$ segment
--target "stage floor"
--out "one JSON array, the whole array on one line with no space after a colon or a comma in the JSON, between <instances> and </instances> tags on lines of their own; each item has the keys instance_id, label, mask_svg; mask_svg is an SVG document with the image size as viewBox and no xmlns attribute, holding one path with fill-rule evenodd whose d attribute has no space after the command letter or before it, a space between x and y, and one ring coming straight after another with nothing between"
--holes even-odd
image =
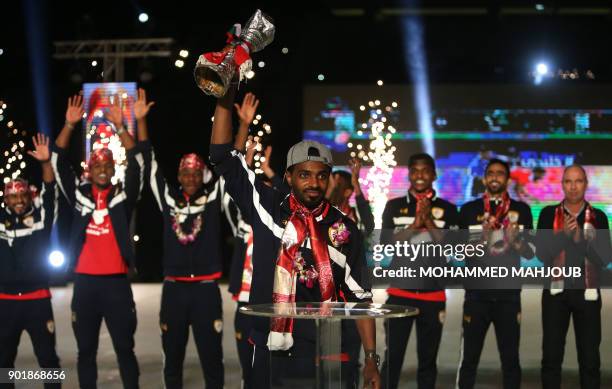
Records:
<instances>
[{"instance_id":1,"label":"stage floor","mask_svg":"<svg viewBox=\"0 0 612 389\"><path fill-rule=\"evenodd\" d=\"M158 324L161 284L134 284L133 288L138 314L138 328L136 334L136 353L140 364L142 388L162 388L162 358L160 332ZM541 354L540 290L525 290L522 295L521 363L523 370L523 389L540 388L539 373ZM460 332L463 291L449 289L446 320L438 361L438 388L454 388L460 345ZM72 287L52 288L57 337L57 349L63 367L69 371L63 388L78 388L76 368L76 345L70 324L70 302L72 295ZM224 303L224 352L226 388L240 389L240 369L234 343L233 324L235 305L226 291L227 285L221 284ZM607 325L612 322L612 290L603 291L601 360L602 364L602 388L612 388L612 326ZM98 353L98 387L108 389L122 388L110 338L103 324ZM489 330L481 359L476 388L501 388L500 364L493 330ZM573 329L570 325L566 346L564 373L564 388L578 388L579 384ZM184 388L202 388L204 384L193 340L190 338L185 363ZM413 331L404 365L401 388L415 388L416 362L415 337ZM23 334L16 365L20 369L37 368L29 337ZM378 343L381 354L384 340L384 332L380 321L378 327ZM385 293L376 293L376 302L384 302ZM17 388L37 388L42 386L29 384Z\"/></svg>"}]
</instances>

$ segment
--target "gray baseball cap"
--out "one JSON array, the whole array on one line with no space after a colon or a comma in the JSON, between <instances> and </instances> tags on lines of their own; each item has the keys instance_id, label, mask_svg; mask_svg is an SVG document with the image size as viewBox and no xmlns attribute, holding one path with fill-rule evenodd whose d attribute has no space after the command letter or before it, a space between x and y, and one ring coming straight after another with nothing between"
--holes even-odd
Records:
<instances>
[{"instance_id":1,"label":"gray baseball cap","mask_svg":"<svg viewBox=\"0 0 612 389\"><path fill-rule=\"evenodd\" d=\"M318 142L314 141L304 140L292 146L288 152L287 157L287 163L286 167L288 170L291 166L308 161L314 161L321 162L333 168L333 161L331 152L329 148Z\"/></svg>"}]
</instances>

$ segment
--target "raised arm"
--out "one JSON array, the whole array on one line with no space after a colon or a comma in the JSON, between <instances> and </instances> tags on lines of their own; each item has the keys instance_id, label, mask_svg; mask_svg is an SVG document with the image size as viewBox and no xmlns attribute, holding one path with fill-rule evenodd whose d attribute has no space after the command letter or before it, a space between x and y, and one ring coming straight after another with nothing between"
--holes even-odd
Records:
<instances>
[{"instance_id":1,"label":"raised arm","mask_svg":"<svg viewBox=\"0 0 612 389\"><path fill-rule=\"evenodd\" d=\"M259 104L259 101L253 93L247 93L244 98L242 104L234 104L240 123L239 129L234 142L234 147L235 149L244 153L246 148L246 143L248 135L249 127L252 122Z\"/></svg>"},{"instance_id":2,"label":"raised arm","mask_svg":"<svg viewBox=\"0 0 612 389\"><path fill-rule=\"evenodd\" d=\"M56 199L56 189L53 170L50 161L49 138L43 134L38 133L37 136L33 137L34 151L28 151L28 154L41 163L42 171L43 184L40 196L42 203L42 207L41 218L46 229L50 232L52 226L56 219L57 208Z\"/></svg>"},{"instance_id":3,"label":"raised arm","mask_svg":"<svg viewBox=\"0 0 612 389\"><path fill-rule=\"evenodd\" d=\"M74 95L68 99L68 104L65 116L65 124L55 142L56 146L63 149L67 149L73 131L75 126L82 118L84 113L83 104L83 95Z\"/></svg>"},{"instance_id":4,"label":"raised arm","mask_svg":"<svg viewBox=\"0 0 612 389\"><path fill-rule=\"evenodd\" d=\"M146 92L143 88L138 88L138 96L133 108L135 117L137 122L137 137L139 141L146 141L149 139L148 134L148 130L146 118L147 114L148 115L150 108L156 103L151 101L147 103Z\"/></svg>"},{"instance_id":5,"label":"raised arm","mask_svg":"<svg viewBox=\"0 0 612 389\"><path fill-rule=\"evenodd\" d=\"M43 181L46 183L52 183L54 180L54 173L50 161L49 138L43 134L39 133L34 137L32 137L34 147L34 151L28 151L28 154L41 163Z\"/></svg>"},{"instance_id":6,"label":"raised arm","mask_svg":"<svg viewBox=\"0 0 612 389\"><path fill-rule=\"evenodd\" d=\"M211 144L214 145L228 144L232 142L232 110L235 97L235 88L230 88L226 94L226 95L218 99L215 111L211 137Z\"/></svg>"},{"instance_id":7,"label":"raised arm","mask_svg":"<svg viewBox=\"0 0 612 389\"><path fill-rule=\"evenodd\" d=\"M56 139L54 148L51 155L51 165L58 185L63 195L70 204L74 204L75 200L75 192L78 182L76 175L65 155L66 150L68 147L71 136L76 124L82 119L84 113L83 104L83 97L80 95L75 95L69 98L65 115L65 123L60 133Z\"/></svg>"},{"instance_id":8,"label":"raised arm","mask_svg":"<svg viewBox=\"0 0 612 389\"><path fill-rule=\"evenodd\" d=\"M135 141L126 129L123 120L122 105L121 101L118 96L113 96L115 97L111 99L108 111L105 114L105 118L113 124L115 128L117 134L123 146L126 150L126 152L134 148L135 146Z\"/></svg>"}]
</instances>

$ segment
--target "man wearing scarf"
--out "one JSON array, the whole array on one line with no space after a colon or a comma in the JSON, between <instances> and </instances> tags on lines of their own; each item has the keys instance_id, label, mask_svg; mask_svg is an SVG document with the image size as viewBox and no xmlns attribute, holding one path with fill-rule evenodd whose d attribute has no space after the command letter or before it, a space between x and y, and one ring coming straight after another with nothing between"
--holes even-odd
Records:
<instances>
[{"instance_id":1,"label":"man wearing scarf","mask_svg":"<svg viewBox=\"0 0 612 389\"><path fill-rule=\"evenodd\" d=\"M0 367L13 369L22 332L26 331L30 337L40 368L60 368L59 359L56 352L55 324L53 315L49 285L49 266L47 261L51 231L56 215L56 190L53 172L50 162L49 141L46 136L39 134L34 139L35 152L27 152L41 163L43 183L40 194L32 189L26 180L18 178L6 183L3 190L4 206L0 211ZM46 383L44 388L60 388L61 384ZM11 383L7 387L15 387Z\"/></svg>"},{"instance_id":2,"label":"man wearing scarf","mask_svg":"<svg viewBox=\"0 0 612 389\"><path fill-rule=\"evenodd\" d=\"M66 155L66 151L75 125L83 118L83 96L69 98L65 124L55 143L51 158L51 162L59 189L74 211L70 237L71 265L75 273L72 304L72 325L78 348L77 369L81 388L97 388L97 373L96 356L102 319L106 324L117 356L121 378L125 388L138 388L139 369L134 350L134 334L138 322L131 288L127 275L129 270L135 266L129 231L130 218L141 192L144 163L143 156L135 146L135 141L124 127L122 110L117 97L112 101L106 115L126 151L127 163L124 183L113 185L111 179L116 171L112 152L105 147L92 150L84 180L79 181ZM134 113L137 119L141 119L142 111L135 109Z\"/></svg>"},{"instance_id":3,"label":"man wearing scarf","mask_svg":"<svg viewBox=\"0 0 612 389\"><path fill-rule=\"evenodd\" d=\"M289 302L317 302L334 301L371 302L371 292L361 285L365 260L358 230L354 223L324 199L332 166L331 151L317 142L304 141L295 145L289 150L285 177L291 189L291 194L283 199L278 192L262 183L248 167L242 155L232 148L232 105L235 91L233 90L217 102L210 147L211 158L216 170L225 180L226 189L238 206L245 220L253 228L253 275L249 303L254 304ZM315 338L312 324L305 320L266 319L256 318L249 338L254 345L252 387L264 389L270 387L270 352L289 352L291 362L296 362L300 356L309 358L304 370L292 366L281 372L289 376L298 376L314 373ZM366 352L364 374L365 386L379 388L378 358L375 351L375 325L372 319L358 320L357 326Z\"/></svg>"},{"instance_id":4,"label":"man wearing scarf","mask_svg":"<svg viewBox=\"0 0 612 389\"><path fill-rule=\"evenodd\" d=\"M541 211L538 222L538 257L542 259L545 266L564 267L580 267L583 277L575 279L554 278L549 280L548 288L543 291L542 298L543 352L541 372L543 389L559 389L561 385L561 370L564 353L566 336L571 316L574 326L580 376L581 389L594 389L600 387L600 361L599 348L601 340L601 297L599 291L599 272L610 262L610 237L607 217L604 212L593 207L584 197L589 183L583 166L573 165L563 169L562 186L564 197L560 204L546 207Z\"/></svg>"},{"instance_id":5,"label":"man wearing scarf","mask_svg":"<svg viewBox=\"0 0 612 389\"><path fill-rule=\"evenodd\" d=\"M152 192L163 218L163 269L164 275L159 322L164 356L163 374L165 387L171 389L183 388L183 364L191 326L207 389L221 389L224 385L224 372L222 342L223 317L221 296L217 281L222 275L220 216L223 195L220 181L214 176L201 157L194 153L184 154L179 163L177 177L180 185L178 189L169 185L160 168L149 139L147 124L143 117L137 121L139 144L145 155L145 177L149 181ZM135 106L147 111L155 103L146 101L146 92L140 88Z\"/></svg>"},{"instance_id":6,"label":"man wearing scarf","mask_svg":"<svg viewBox=\"0 0 612 389\"><path fill-rule=\"evenodd\" d=\"M404 357L413 323L416 327L418 367L417 380L418 388L435 388L437 372L436 362L445 316L445 305L446 297L443 285L437 280L423 279L407 288L408 285L392 285L387 291L389 295L387 303L419 308L419 316L413 317L387 320L385 324L388 358L383 364L383 377L388 379L385 388L398 388ZM437 177L434 159L427 153L411 155L408 162L410 187L406 196L389 200L384 208L381 238L381 243L386 244L405 241L418 244L424 242L443 243L445 237L443 230L457 229L458 217L457 206L437 196L432 186ZM423 256L415 259L413 263L417 266L441 266L445 264L444 258L432 258ZM391 267L406 266L408 261L400 258L392 262Z\"/></svg>"},{"instance_id":7,"label":"man wearing scarf","mask_svg":"<svg viewBox=\"0 0 612 389\"><path fill-rule=\"evenodd\" d=\"M519 267L521 258L532 259L536 248L527 232L533 228L531 210L527 204L510 198L507 191L510 174L510 168L507 162L497 159L491 159L486 167L484 181L486 191L483 198L466 203L461 208L459 216L459 226L464 233L469 231L470 239L486 245L485 257L466 258L468 266L495 266L506 267L510 273L513 267ZM477 282L480 289L466 287L463 314L463 325L461 359L457 377L458 389L470 389L474 387L477 369L485 337L490 325L493 324L502 366L503 389L519 389L521 381L521 370L519 358L519 348L521 309L520 289L499 289L504 280L496 279L478 279Z\"/></svg>"}]
</instances>

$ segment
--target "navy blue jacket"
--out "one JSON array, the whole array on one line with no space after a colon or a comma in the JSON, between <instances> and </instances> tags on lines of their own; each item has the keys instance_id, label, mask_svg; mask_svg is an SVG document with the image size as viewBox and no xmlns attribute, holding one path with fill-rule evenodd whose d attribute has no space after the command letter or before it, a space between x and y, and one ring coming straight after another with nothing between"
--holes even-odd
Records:
<instances>
[{"instance_id":1,"label":"navy blue jacket","mask_svg":"<svg viewBox=\"0 0 612 389\"><path fill-rule=\"evenodd\" d=\"M251 225L253 230L253 276L250 295L250 304L263 304L272 302L272 296L275 266L285 225L291 214L287 199L278 190L268 187L260 180L255 180L255 173L249 169L243 156L232 148L231 144L221 145L211 144L210 149L210 156L216 172L224 178L226 191L236 203L245 222ZM364 250L360 233L355 223L333 206L318 224L322 235L327 238L328 249L338 298L350 302L367 302L371 301ZM329 237L329 228L337 221L343 222L350 232L350 242L334 246ZM256 344L265 345L270 324L267 318L253 318L253 332L250 337ZM304 302L321 300L318 284L309 289L298 281L295 300ZM314 263L309 243L305 242L301 252L307 264ZM302 321L298 320L295 324L294 332L299 332L297 327Z\"/></svg>"},{"instance_id":2,"label":"navy blue jacket","mask_svg":"<svg viewBox=\"0 0 612 389\"><path fill-rule=\"evenodd\" d=\"M57 200L57 193L55 183L43 183L41 191L33 200L31 208L24 214L19 216L12 213L6 206L0 210L0 293L7 293L12 294L25 293L41 289L48 288L49 265L47 260L52 226L56 218Z\"/></svg>"},{"instance_id":3,"label":"navy blue jacket","mask_svg":"<svg viewBox=\"0 0 612 389\"><path fill-rule=\"evenodd\" d=\"M66 150L58 147L54 144L52 150L51 162L59 189L68 202L74 209L69 245L70 265L74 268L82 250L85 239L86 229L91 219L96 204L92 194L92 184L85 180L79 181L66 156ZM133 248L129 232L129 225L132 214L140 195L143 186L144 160L141 151L137 148L126 151L127 163L124 183L116 185L111 190L107 199L109 215L121 254L128 267L135 270Z\"/></svg>"},{"instance_id":4,"label":"navy blue jacket","mask_svg":"<svg viewBox=\"0 0 612 389\"><path fill-rule=\"evenodd\" d=\"M221 206L223 196L221 181L215 177L206 183L187 201L180 191L168 185L155 158L155 154L149 141L139 143L145 157L145 174L150 184L154 197L163 216L163 240L164 244L163 259L164 276L184 277L214 275L217 279L222 271L220 220ZM202 226L200 231L193 242L181 245L173 228L172 218L176 218L186 233L191 232L193 222L200 215L202 219Z\"/></svg>"}]
</instances>

